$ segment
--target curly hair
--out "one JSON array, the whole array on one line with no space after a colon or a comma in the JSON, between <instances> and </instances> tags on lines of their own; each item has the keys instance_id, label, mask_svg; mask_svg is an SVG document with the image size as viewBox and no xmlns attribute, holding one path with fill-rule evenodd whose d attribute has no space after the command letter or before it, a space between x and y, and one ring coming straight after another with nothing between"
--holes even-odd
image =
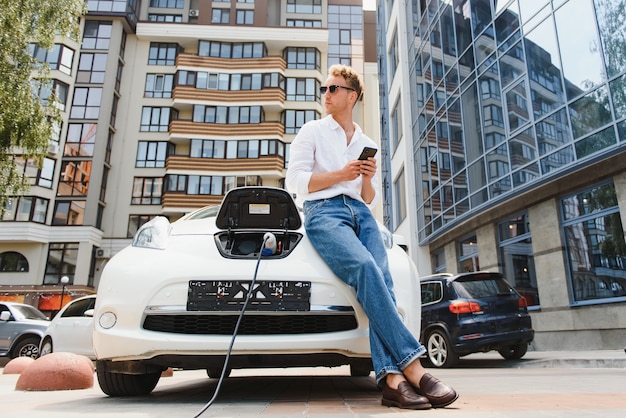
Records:
<instances>
[{"instance_id":1,"label":"curly hair","mask_svg":"<svg viewBox=\"0 0 626 418\"><path fill-rule=\"evenodd\" d=\"M351 67L341 64L335 64L330 67L328 71L329 76L341 76L348 82L349 86L353 88L357 94L357 96L360 100L364 90L364 87L360 75Z\"/></svg>"}]
</instances>

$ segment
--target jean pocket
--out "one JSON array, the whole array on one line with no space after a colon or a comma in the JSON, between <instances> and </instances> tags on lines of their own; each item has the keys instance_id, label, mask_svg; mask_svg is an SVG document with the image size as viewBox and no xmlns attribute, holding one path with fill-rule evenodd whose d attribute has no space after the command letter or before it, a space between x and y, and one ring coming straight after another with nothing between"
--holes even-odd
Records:
<instances>
[{"instance_id":1,"label":"jean pocket","mask_svg":"<svg viewBox=\"0 0 626 418\"><path fill-rule=\"evenodd\" d=\"M309 201L305 201L303 207L303 212L305 217L311 216L313 214L324 206L327 201L327 199L318 199L320 200Z\"/></svg>"}]
</instances>

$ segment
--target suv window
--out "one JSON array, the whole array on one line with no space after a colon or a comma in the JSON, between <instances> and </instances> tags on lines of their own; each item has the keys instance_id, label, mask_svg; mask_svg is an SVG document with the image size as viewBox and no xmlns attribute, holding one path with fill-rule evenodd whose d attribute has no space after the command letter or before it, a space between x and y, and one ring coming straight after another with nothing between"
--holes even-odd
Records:
<instances>
[{"instance_id":1,"label":"suv window","mask_svg":"<svg viewBox=\"0 0 626 418\"><path fill-rule=\"evenodd\" d=\"M459 296L463 298L471 298L476 299L501 295L508 295L514 293L513 289L511 288L503 278L499 277L490 276L483 278L473 278L469 280L456 280L453 284L454 288Z\"/></svg>"},{"instance_id":2,"label":"suv window","mask_svg":"<svg viewBox=\"0 0 626 418\"><path fill-rule=\"evenodd\" d=\"M422 304L427 304L436 302L440 301L443 297L442 284L439 282L428 282L421 284L421 298Z\"/></svg>"}]
</instances>

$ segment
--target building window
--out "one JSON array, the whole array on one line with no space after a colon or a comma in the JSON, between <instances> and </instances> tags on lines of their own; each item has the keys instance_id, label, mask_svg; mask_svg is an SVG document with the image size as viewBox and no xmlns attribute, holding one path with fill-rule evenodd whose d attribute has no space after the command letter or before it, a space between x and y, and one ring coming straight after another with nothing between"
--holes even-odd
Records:
<instances>
[{"instance_id":1,"label":"building window","mask_svg":"<svg viewBox=\"0 0 626 418\"><path fill-rule=\"evenodd\" d=\"M287 27L310 28L321 28L322 24L321 20L315 20L295 19L287 19L286 24Z\"/></svg>"},{"instance_id":2,"label":"building window","mask_svg":"<svg viewBox=\"0 0 626 418\"><path fill-rule=\"evenodd\" d=\"M73 201L58 201L56 202L53 216L52 225L83 225L86 205L86 201L82 200L75 200Z\"/></svg>"},{"instance_id":3,"label":"building window","mask_svg":"<svg viewBox=\"0 0 626 418\"><path fill-rule=\"evenodd\" d=\"M167 175L165 182L165 192L177 192L189 195L214 195L219 196L223 195L224 185L224 177L220 176L181 175Z\"/></svg>"},{"instance_id":4,"label":"building window","mask_svg":"<svg viewBox=\"0 0 626 418\"><path fill-rule=\"evenodd\" d=\"M84 27L82 49L108 50L110 45L110 40L112 32L112 22L104 22L87 20Z\"/></svg>"},{"instance_id":5,"label":"building window","mask_svg":"<svg viewBox=\"0 0 626 418\"><path fill-rule=\"evenodd\" d=\"M136 2L129 2L126 0L89 0L87 3L87 7L88 11L113 12L126 12L127 8L127 4L130 3L129 7L134 7L132 4Z\"/></svg>"},{"instance_id":6,"label":"building window","mask_svg":"<svg viewBox=\"0 0 626 418\"><path fill-rule=\"evenodd\" d=\"M148 65L164 65L171 66L175 65L176 58L179 51L179 46L175 43L154 43L154 42L150 44L148 63Z\"/></svg>"},{"instance_id":7,"label":"building window","mask_svg":"<svg viewBox=\"0 0 626 418\"><path fill-rule=\"evenodd\" d=\"M212 11L211 23L216 24L229 24L230 22L230 11L229 9L219 8L213 8Z\"/></svg>"},{"instance_id":8,"label":"building window","mask_svg":"<svg viewBox=\"0 0 626 418\"><path fill-rule=\"evenodd\" d=\"M150 7L166 8L183 9L184 7L185 0L150 0Z\"/></svg>"},{"instance_id":9,"label":"building window","mask_svg":"<svg viewBox=\"0 0 626 418\"><path fill-rule=\"evenodd\" d=\"M78 160L76 161L64 161L62 164L57 193L57 196L87 196L89 186L92 164L92 160Z\"/></svg>"},{"instance_id":10,"label":"building window","mask_svg":"<svg viewBox=\"0 0 626 418\"><path fill-rule=\"evenodd\" d=\"M31 53L31 56L41 63L47 63L51 70L58 70L68 75L71 75L74 52L75 51L64 45L55 44L51 50L47 50L35 44L29 44L29 48Z\"/></svg>"},{"instance_id":11,"label":"building window","mask_svg":"<svg viewBox=\"0 0 626 418\"><path fill-rule=\"evenodd\" d=\"M231 58L235 59L244 58L261 58L267 56L267 48L263 42L234 43L214 41L207 41L199 40L198 55L203 56L219 58Z\"/></svg>"},{"instance_id":12,"label":"building window","mask_svg":"<svg viewBox=\"0 0 626 418\"><path fill-rule=\"evenodd\" d=\"M13 251L7 251L0 254L0 272L29 272L29 265L27 259L21 253Z\"/></svg>"},{"instance_id":13,"label":"building window","mask_svg":"<svg viewBox=\"0 0 626 418\"><path fill-rule=\"evenodd\" d=\"M157 141L139 141L137 151L136 162L135 166L139 168L153 168L157 167L160 168L164 167L170 146L169 142Z\"/></svg>"},{"instance_id":14,"label":"building window","mask_svg":"<svg viewBox=\"0 0 626 418\"><path fill-rule=\"evenodd\" d=\"M561 199L561 212L569 271L570 286L574 303L615 299L623 300L626 295L626 244L614 183L607 183Z\"/></svg>"},{"instance_id":15,"label":"building window","mask_svg":"<svg viewBox=\"0 0 626 418\"><path fill-rule=\"evenodd\" d=\"M503 275L526 300L529 306L536 306L540 305L536 273L535 269L530 228L527 214L526 213L504 220L498 224L498 235L500 251L500 259Z\"/></svg>"},{"instance_id":16,"label":"building window","mask_svg":"<svg viewBox=\"0 0 626 418\"><path fill-rule=\"evenodd\" d=\"M193 113L193 122L224 124L252 124L261 123L264 119L263 111L261 106L234 106L230 107L224 106L213 106L195 105Z\"/></svg>"},{"instance_id":17,"label":"building window","mask_svg":"<svg viewBox=\"0 0 626 418\"><path fill-rule=\"evenodd\" d=\"M390 129L392 150L394 153L402 136L403 132L402 127L402 111L401 100L400 95L392 111L391 116L391 124Z\"/></svg>"},{"instance_id":18,"label":"building window","mask_svg":"<svg viewBox=\"0 0 626 418\"><path fill-rule=\"evenodd\" d=\"M172 93L174 85L174 74L147 74L144 92L144 97L151 98L172 98Z\"/></svg>"},{"instance_id":19,"label":"building window","mask_svg":"<svg viewBox=\"0 0 626 418\"><path fill-rule=\"evenodd\" d=\"M319 119L320 115L317 111L311 110L285 110L281 116L282 122L285 128L285 134L297 134L300 128L307 122L312 120Z\"/></svg>"},{"instance_id":20,"label":"building window","mask_svg":"<svg viewBox=\"0 0 626 418\"><path fill-rule=\"evenodd\" d=\"M361 6L336 5L328 4L328 29L329 33L328 52L328 66L335 64L339 64L352 65L353 50L352 45L362 44L363 36L363 12Z\"/></svg>"},{"instance_id":21,"label":"building window","mask_svg":"<svg viewBox=\"0 0 626 418\"><path fill-rule=\"evenodd\" d=\"M38 168L36 160L32 159L26 159L16 156L15 162L19 172L23 173L23 175L29 177L29 185L35 185L51 189L54 175L54 171L56 160L45 157L41 168Z\"/></svg>"},{"instance_id":22,"label":"building window","mask_svg":"<svg viewBox=\"0 0 626 418\"><path fill-rule=\"evenodd\" d=\"M283 56L287 63L287 68L294 69L307 69L320 70L321 66L321 55L320 51L312 47L289 47L284 49Z\"/></svg>"},{"instance_id":23,"label":"building window","mask_svg":"<svg viewBox=\"0 0 626 418\"><path fill-rule=\"evenodd\" d=\"M441 248L434 251L431 255L431 266L433 274L441 273L445 273L446 269L445 250Z\"/></svg>"},{"instance_id":24,"label":"building window","mask_svg":"<svg viewBox=\"0 0 626 418\"><path fill-rule=\"evenodd\" d=\"M287 0L287 13L297 13L318 14L322 14L322 9L321 5L323 0Z\"/></svg>"},{"instance_id":25,"label":"building window","mask_svg":"<svg viewBox=\"0 0 626 418\"><path fill-rule=\"evenodd\" d=\"M405 178L405 173L403 168L400 173L397 177L394 182L395 211L395 223L396 230L406 217L407 213L406 205L407 205L406 193Z\"/></svg>"},{"instance_id":26,"label":"building window","mask_svg":"<svg viewBox=\"0 0 626 418\"><path fill-rule=\"evenodd\" d=\"M158 205L161 203L163 180L162 178L152 178L134 177L131 204L136 205Z\"/></svg>"},{"instance_id":27,"label":"building window","mask_svg":"<svg viewBox=\"0 0 626 418\"><path fill-rule=\"evenodd\" d=\"M136 233L140 227L155 217L157 215L130 215L129 218L127 233L127 238L133 238Z\"/></svg>"},{"instance_id":28,"label":"building window","mask_svg":"<svg viewBox=\"0 0 626 418\"><path fill-rule=\"evenodd\" d=\"M104 53L81 53L79 61L78 70L76 80L79 83L93 83L100 84L104 83L108 54Z\"/></svg>"},{"instance_id":29,"label":"building window","mask_svg":"<svg viewBox=\"0 0 626 418\"><path fill-rule=\"evenodd\" d=\"M163 107L165 108L157 107L142 107L142 116L141 120L140 131L145 132L168 132L169 124L174 113L171 108Z\"/></svg>"},{"instance_id":30,"label":"building window","mask_svg":"<svg viewBox=\"0 0 626 418\"><path fill-rule=\"evenodd\" d=\"M253 25L254 23L254 10L237 10L236 13L236 23L239 25Z\"/></svg>"},{"instance_id":31,"label":"building window","mask_svg":"<svg viewBox=\"0 0 626 418\"><path fill-rule=\"evenodd\" d=\"M34 222L44 224L46 220L49 201L38 197L27 196L11 197L5 201L4 212L2 219L4 221L11 221Z\"/></svg>"},{"instance_id":32,"label":"building window","mask_svg":"<svg viewBox=\"0 0 626 418\"><path fill-rule=\"evenodd\" d=\"M287 78L286 96L286 100L297 101L317 101L319 97L319 92L320 82L314 78Z\"/></svg>"},{"instance_id":33,"label":"building window","mask_svg":"<svg viewBox=\"0 0 626 418\"><path fill-rule=\"evenodd\" d=\"M98 118L102 95L102 88L90 87L76 87L74 90L73 103L70 112L70 118L75 119L96 119Z\"/></svg>"},{"instance_id":34,"label":"building window","mask_svg":"<svg viewBox=\"0 0 626 418\"><path fill-rule=\"evenodd\" d=\"M43 106L54 106L63 111L65 110L67 102L69 89L68 85L57 80L46 80L42 82L39 80L32 80L33 91L39 98Z\"/></svg>"},{"instance_id":35,"label":"building window","mask_svg":"<svg viewBox=\"0 0 626 418\"><path fill-rule=\"evenodd\" d=\"M68 126L66 141L64 152L64 156L80 157L93 156L97 130L97 123L70 123Z\"/></svg>"},{"instance_id":36,"label":"building window","mask_svg":"<svg viewBox=\"0 0 626 418\"><path fill-rule=\"evenodd\" d=\"M480 270L479 264L477 240L475 234L458 241L458 252L459 270L461 273L466 272L472 272Z\"/></svg>"},{"instance_id":37,"label":"building window","mask_svg":"<svg viewBox=\"0 0 626 418\"><path fill-rule=\"evenodd\" d=\"M178 23L182 23L182 15L157 14L149 14L148 17L148 21L153 22Z\"/></svg>"},{"instance_id":38,"label":"building window","mask_svg":"<svg viewBox=\"0 0 626 418\"><path fill-rule=\"evenodd\" d=\"M59 284L61 277L66 276L70 277L70 283L73 282L78 256L79 243L76 242L72 243L50 243L48 251L46 268L44 278L44 284Z\"/></svg>"}]
</instances>

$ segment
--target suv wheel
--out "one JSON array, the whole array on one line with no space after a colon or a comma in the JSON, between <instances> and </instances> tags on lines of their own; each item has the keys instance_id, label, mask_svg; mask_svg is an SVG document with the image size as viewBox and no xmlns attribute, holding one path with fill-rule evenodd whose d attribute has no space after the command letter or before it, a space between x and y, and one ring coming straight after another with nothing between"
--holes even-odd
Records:
<instances>
[{"instance_id":1,"label":"suv wheel","mask_svg":"<svg viewBox=\"0 0 626 418\"><path fill-rule=\"evenodd\" d=\"M510 360L517 360L522 358L526 353L528 348L528 344L524 343L522 344L514 345L509 347L498 350L499 354L505 359Z\"/></svg>"},{"instance_id":2,"label":"suv wheel","mask_svg":"<svg viewBox=\"0 0 626 418\"><path fill-rule=\"evenodd\" d=\"M460 357L452 350L450 342L446 334L442 330L436 329L429 333L426 341L427 357L428 360L433 367L440 368L448 368L454 366Z\"/></svg>"},{"instance_id":3,"label":"suv wheel","mask_svg":"<svg viewBox=\"0 0 626 418\"><path fill-rule=\"evenodd\" d=\"M111 397L126 396L136 396L147 395L154 389L158 382L161 375L161 372L136 375L108 372L103 369L105 368L96 366L96 372L99 385L103 392Z\"/></svg>"},{"instance_id":4,"label":"suv wheel","mask_svg":"<svg viewBox=\"0 0 626 418\"><path fill-rule=\"evenodd\" d=\"M35 359L38 357L39 349L39 344L40 340L35 337L28 337L17 343L13 351L13 358L20 357L30 357Z\"/></svg>"}]
</instances>

